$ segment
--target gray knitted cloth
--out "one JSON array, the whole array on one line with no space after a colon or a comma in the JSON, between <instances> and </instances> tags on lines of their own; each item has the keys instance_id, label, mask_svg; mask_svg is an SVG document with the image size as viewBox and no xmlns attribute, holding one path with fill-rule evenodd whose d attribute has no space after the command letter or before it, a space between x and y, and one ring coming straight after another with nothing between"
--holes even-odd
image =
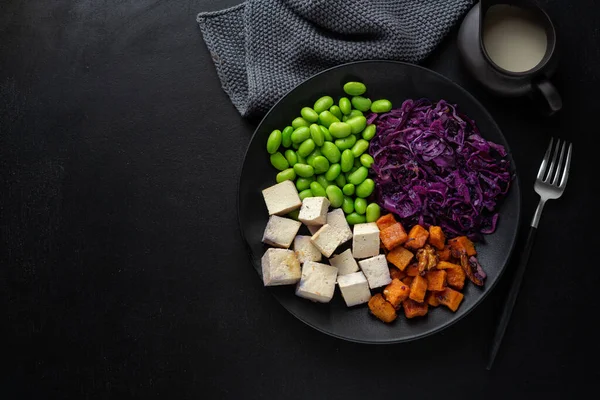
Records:
<instances>
[{"instance_id":1,"label":"gray knitted cloth","mask_svg":"<svg viewBox=\"0 0 600 400\"><path fill-rule=\"evenodd\" d=\"M327 68L350 61L373 59L385 59L419 63L428 55L472 4L472 0L248 0L240 5L220 11L200 13L197 17L205 42L210 52L223 87L242 116L259 116L267 112L276 101L303 80Z\"/></svg>"}]
</instances>

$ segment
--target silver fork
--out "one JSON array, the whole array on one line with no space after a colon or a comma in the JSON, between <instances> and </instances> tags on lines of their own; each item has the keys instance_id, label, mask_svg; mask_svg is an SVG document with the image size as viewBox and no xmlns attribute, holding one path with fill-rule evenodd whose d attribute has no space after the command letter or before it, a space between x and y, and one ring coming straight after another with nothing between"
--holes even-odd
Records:
<instances>
[{"instance_id":1,"label":"silver fork","mask_svg":"<svg viewBox=\"0 0 600 400\"><path fill-rule=\"evenodd\" d=\"M523 252L501 316L500 322L496 329L487 366L490 371L498 351L516 301L525 270L530 257L539 221L546 201L559 198L563 193L567 183L572 153L572 144L558 139L554 147L555 140L552 138L542 162L533 188L540 195L540 200L532 220L526 244Z\"/></svg>"}]
</instances>

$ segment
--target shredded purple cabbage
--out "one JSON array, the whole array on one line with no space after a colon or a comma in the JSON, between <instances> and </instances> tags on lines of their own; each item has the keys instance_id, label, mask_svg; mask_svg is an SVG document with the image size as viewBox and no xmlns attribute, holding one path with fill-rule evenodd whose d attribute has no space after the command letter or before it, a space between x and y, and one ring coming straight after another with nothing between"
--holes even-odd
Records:
<instances>
[{"instance_id":1,"label":"shredded purple cabbage","mask_svg":"<svg viewBox=\"0 0 600 400\"><path fill-rule=\"evenodd\" d=\"M417 223L427 228L431 225L440 225L448 237L464 235L475 241L482 240L482 235L494 232L498 221L497 202L507 193L512 178L505 148L482 138L473 120L458 112L455 106L443 100L434 103L426 99L404 101L400 109L392 109L389 113L367 115L368 123L376 123L377 133L370 143L369 152L375 160L371 168L375 175L377 201L381 207L395 214L403 224L411 226Z\"/></svg>"}]
</instances>

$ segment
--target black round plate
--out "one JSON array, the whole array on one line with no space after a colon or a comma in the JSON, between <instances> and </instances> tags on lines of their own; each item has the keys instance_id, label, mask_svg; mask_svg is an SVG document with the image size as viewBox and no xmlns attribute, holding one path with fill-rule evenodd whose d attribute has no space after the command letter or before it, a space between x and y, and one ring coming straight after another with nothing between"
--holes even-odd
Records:
<instances>
[{"instance_id":1,"label":"black round plate","mask_svg":"<svg viewBox=\"0 0 600 400\"><path fill-rule=\"evenodd\" d=\"M239 181L238 214L241 231L247 243L251 261L260 276L261 272L260 259L267 247L260 242L269 216L260 190L275 184L276 171L270 164L265 141L272 130L285 128L298 115L302 106L311 105L321 96L328 95L337 98L344 95L342 85L348 81L361 81L365 83L371 99L388 98L397 108L407 98L428 98L434 100L444 99L458 105L458 109L476 121L483 137L506 147L514 171L514 164L506 141L499 128L482 105L465 90L440 74L412 64L389 61L362 61L342 65L329 69L310 78L291 91L276 104L263 119L254 134L247 150ZM482 289L466 281L464 292L465 297L457 312L453 313L443 306L432 308L426 317L407 320L400 310L398 320L391 324L384 324L370 315L366 304L352 308L346 307L338 288L330 304L314 303L296 296L294 292L295 286L266 287L286 309L303 322L327 334L347 340L366 343L397 343L421 338L442 330L462 318L481 302L496 284L508 261L513 248L518 228L520 212L520 191L516 173L511 189L500 206L500 216L496 232L485 237L486 243L478 244L478 258L487 274L485 285Z\"/></svg>"}]
</instances>

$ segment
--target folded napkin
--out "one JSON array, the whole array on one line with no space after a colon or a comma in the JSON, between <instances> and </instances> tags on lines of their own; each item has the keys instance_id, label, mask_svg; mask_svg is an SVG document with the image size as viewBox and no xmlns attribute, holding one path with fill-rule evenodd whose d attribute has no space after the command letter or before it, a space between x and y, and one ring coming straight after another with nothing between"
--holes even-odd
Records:
<instances>
[{"instance_id":1,"label":"folded napkin","mask_svg":"<svg viewBox=\"0 0 600 400\"><path fill-rule=\"evenodd\" d=\"M430 53L457 21L471 6L473 0L263 0L247 0L240 5L220 11L199 13L197 17L205 42L210 52L223 88L243 117L261 116L287 92L307 78L327 68L350 61L373 59L385 59L419 63Z\"/></svg>"}]
</instances>

